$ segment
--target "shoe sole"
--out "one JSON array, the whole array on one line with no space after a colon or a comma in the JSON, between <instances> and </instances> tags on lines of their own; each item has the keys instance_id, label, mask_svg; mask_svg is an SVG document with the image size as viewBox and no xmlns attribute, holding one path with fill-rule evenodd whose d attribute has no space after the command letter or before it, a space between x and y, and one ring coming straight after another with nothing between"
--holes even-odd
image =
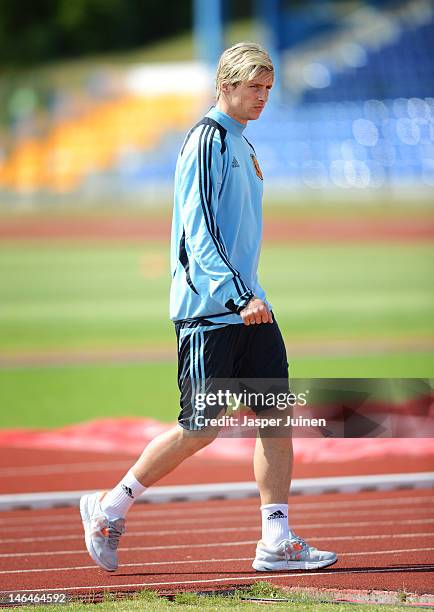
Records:
<instances>
[{"instance_id":1,"label":"shoe sole","mask_svg":"<svg viewBox=\"0 0 434 612\"><path fill-rule=\"evenodd\" d=\"M93 560L96 564L107 572L111 572L115 571L118 567L108 567L102 563L93 547L92 540L91 536L89 532L88 525L90 525L91 519L87 506L88 505L88 501L91 496L85 494L80 500L80 512L83 524L85 536L85 541L87 550L89 554Z\"/></svg>"},{"instance_id":2,"label":"shoe sole","mask_svg":"<svg viewBox=\"0 0 434 612\"><path fill-rule=\"evenodd\" d=\"M268 563L261 561L255 559L252 565L253 569L260 572L274 571L303 570L310 570L324 568L337 562L337 555L334 559L321 561L320 562L292 561L291 562L283 561L272 563Z\"/></svg>"}]
</instances>

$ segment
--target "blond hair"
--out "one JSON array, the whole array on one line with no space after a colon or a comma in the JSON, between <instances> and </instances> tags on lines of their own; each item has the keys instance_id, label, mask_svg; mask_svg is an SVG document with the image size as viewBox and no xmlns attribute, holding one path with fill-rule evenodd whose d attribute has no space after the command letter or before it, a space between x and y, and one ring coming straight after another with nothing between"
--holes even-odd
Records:
<instances>
[{"instance_id":1,"label":"blond hair","mask_svg":"<svg viewBox=\"0 0 434 612\"><path fill-rule=\"evenodd\" d=\"M274 68L272 62L266 50L258 44L250 42L240 42L224 51L220 58L217 68L216 77L216 97L218 101L221 91L221 86L224 81L231 85L236 85L241 82L251 80L258 76L261 72L266 71L273 74Z\"/></svg>"}]
</instances>

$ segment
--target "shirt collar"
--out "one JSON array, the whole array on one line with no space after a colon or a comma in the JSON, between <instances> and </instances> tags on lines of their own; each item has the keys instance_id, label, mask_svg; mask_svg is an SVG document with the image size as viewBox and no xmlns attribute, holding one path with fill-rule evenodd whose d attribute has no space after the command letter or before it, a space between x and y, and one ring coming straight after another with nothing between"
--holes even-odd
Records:
<instances>
[{"instance_id":1,"label":"shirt collar","mask_svg":"<svg viewBox=\"0 0 434 612\"><path fill-rule=\"evenodd\" d=\"M246 125L239 122L234 119L225 113L221 111L214 106L208 111L207 116L213 119L222 125L225 129L234 134L241 136L243 131L246 127Z\"/></svg>"}]
</instances>

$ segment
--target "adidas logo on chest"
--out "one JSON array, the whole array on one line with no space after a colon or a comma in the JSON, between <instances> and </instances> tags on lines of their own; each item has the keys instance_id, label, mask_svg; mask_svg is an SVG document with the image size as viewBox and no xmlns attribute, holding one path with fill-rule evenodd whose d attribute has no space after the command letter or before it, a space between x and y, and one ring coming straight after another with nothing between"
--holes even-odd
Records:
<instances>
[{"instance_id":1,"label":"adidas logo on chest","mask_svg":"<svg viewBox=\"0 0 434 612\"><path fill-rule=\"evenodd\" d=\"M232 161L231 167L232 165L232 168L239 168L240 166L240 165L236 157L234 155Z\"/></svg>"}]
</instances>

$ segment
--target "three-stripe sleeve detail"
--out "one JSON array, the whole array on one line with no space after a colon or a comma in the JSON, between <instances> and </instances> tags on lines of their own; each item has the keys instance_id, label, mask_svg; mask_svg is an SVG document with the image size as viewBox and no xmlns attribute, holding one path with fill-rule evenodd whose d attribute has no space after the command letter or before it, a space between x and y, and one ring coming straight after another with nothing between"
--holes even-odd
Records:
<instances>
[{"instance_id":1,"label":"three-stripe sleeve detail","mask_svg":"<svg viewBox=\"0 0 434 612\"><path fill-rule=\"evenodd\" d=\"M211 175L212 153L212 144L216 128L205 124L199 137L198 148L198 164L199 186L200 199L206 225L217 251L223 262L233 274L233 280L237 293L240 298L252 293L242 280L238 271L233 267L228 258L226 250L222 242L220 232L215 220L212 208L212 180Z\"/></svg>"}]
</instances>

